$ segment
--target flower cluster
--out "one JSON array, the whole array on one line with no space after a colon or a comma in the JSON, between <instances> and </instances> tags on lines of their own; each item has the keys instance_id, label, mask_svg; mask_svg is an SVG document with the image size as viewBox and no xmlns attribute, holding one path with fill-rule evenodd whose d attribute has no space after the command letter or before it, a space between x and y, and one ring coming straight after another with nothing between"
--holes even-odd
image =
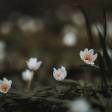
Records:
<instances>
[{"instance_id":1,"label":"flower cluster","mask_svg":"<svg viewBox=\"0 0 112 112\"><path fill-rule=\"evenodd\" d=\"M30 85L34 75L34 71L38 70L40 67L42 63L42 61L38 61L37 58L31 58L27 61L26 62L28 69L27 69L23 72L22 73L22 78L24 81L28 81L30 83L27 85ZM94 62L97 58L97 53L95 54L93 49L88 50L87 47L84 51L80 51L80 58L87 64L94 65ZM62 66L63 67L56 69L57 68L53 68L53 76L55 80L59 81L63 81L67 76L67 72L66 68ZM5 94L6 93L10 90L12 83L12 81L7 79L8 78L3 78L3 80L0 80L0 92Z\"/></svg>"},{"instance_id":2,"label":"flower cluster","mask_svg":"<svg viewBox=\"0 0 112 112\"><path fill-rule=\"evenodd\" d=\"M33 79L34 71L38 70L40 67L42 63L42 61L38 61L37 58L30 58L27 62L26 60L27 67L30 69L25 70L22 74L22 79L26 81L31 81ZM80 56L83 61L87 64L94 65L94 61L95 61L97 57L97 53L95 54L93 49L88 50L86 47L84 51L80 51ZM57 68L53 68L53 76L55 80L60 81L64 80L67 76L67 72L66 68L62 66L63 67L56 69Z\"/></svg>"},{"instance_id":3,"label":"flower cluster","mask_svg":"<svg viewBox=\"0 0 112 112\"><path fill-rule=\"evenodd\" d=\"M26 62L28 69L25 70L22 74L22 79L26 81L31 81L33 79L34 71L38 70L40 67L42 63L42 61L38 61L37 58L31 58L27 61Z\"/></svg>"}]
</instances>

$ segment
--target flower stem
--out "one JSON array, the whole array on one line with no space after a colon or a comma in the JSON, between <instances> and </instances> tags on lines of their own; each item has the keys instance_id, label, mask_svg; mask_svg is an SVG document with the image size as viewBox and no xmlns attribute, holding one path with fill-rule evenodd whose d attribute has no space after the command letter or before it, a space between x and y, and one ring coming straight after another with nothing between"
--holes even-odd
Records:
<instances>
[{"instance_id":1,"label":"flower stem","mask_svg":"<svg viewBox=\"0 0 112 112\"><path fill-rule=\"evenodd\" d=\"M32 80L29 80L27 86L27 90L29 91L31 87L31 84Z\"/></svg>"}]
</instances>

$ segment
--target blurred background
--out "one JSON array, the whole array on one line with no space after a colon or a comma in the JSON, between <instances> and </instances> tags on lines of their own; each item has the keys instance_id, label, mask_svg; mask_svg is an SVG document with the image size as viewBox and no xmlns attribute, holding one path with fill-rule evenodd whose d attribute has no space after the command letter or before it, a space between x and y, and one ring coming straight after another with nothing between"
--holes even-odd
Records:
<instances>
[{"instance_id":1,"label":"blurred background","mask_svg":"<svg viewBox=\"0 0 112 112\"><path fill-rule=\"evenodd\" d=\"M107 24L107 32L108 38L107 42L109 47L109 52L111 56L111 52L112 32L112 7L111 9L112 4L111 0L105 1L107 0L83 0L85 1L79 0L46 0L48 1L40 0L0 0L0 72L1 76L7 75L16 74L14 73L20 74L22 70L26 68L26 60L31 57L36 57L43 62L42 70L39 70L39 74L44 75L52 73L52 67L58 67L62 65L68 69L69 73L69 77L76 77L81 71L79 66L82 62L79 56L79 52L85 48L92 48L100 52L100 45L98 32L97 27L99 28L101 32L103 31L102 26L103 19L102 12L105 7L106 12ZM76 75L73 74L76 73Z\"/></svg>"},{"instance_id":2,"label":"blurred background","mask_svg":"<svg viewBox=\"0 0 112 112\"><path fill-rule=\"evenodd\" d=\"M111 53L112 43L111 45L112 39L112 7L111 9L112 4L112 0L83 0L85 1L79 0L46 0L48 1L40 0L0 0L0 72L1 76L14 74L16 73L19 74L26 68L26 60L32 57L36 57L43 62L42 70L39 70L39 74L44 75L52 73L52 67L58 67L62 65L68 69L70 75L67 77L81 77L77 75L82 72L79 66L82 62L79 56L79 52L85 48L92 48L96 50L96 51L100 51L101 49L100 45L98 32L97 27L103 32L102 24L103 20L102 12L104 8L106 10L107 26L107 37L108 37L107 41L109 49L109 54L112 55Z\"/></svg>"},{"instance_id":3,"label":"blurred background","mask_svg":"<svg viewBox=\"0 0 112 112\"><path fill-rule=\"evenodd\" d=\"M71 79L78 80L83 87L84 83L84 79L86 83L88 82L92 84L100 84L101 80L100 81L100 76L98 71L94 69L93 70L83 69L79 66L84 63L80 60L79 52L86 48L90 48L95 49L96 52L101 51L101 47L99 39L99 34L98 29L103 34L103 24L104 20L103 13L104 8L106 12L107 28L107 40L108 52L111 57L112 55L112 23L112 0L0 0L0 77L7 77L13 80L15 88L22 87L24 89L21 77L21 73L27 68L26 64L26 60L27 60L31 57L36 57L43 62L42 66L37 73L38 77L35 76L34 80L40 81L44 85L51 83L54 84L54 80L52 76L53 67L57 68L63 65L67 68L68 74L67 79ZM34 82L35 86L38 82ZM67 98L72 99L68 95ZM100 112L102 111L97 111Z\"/></svg>"},{"instance_id":4,"label":"blurred background","mask_svg":"<svg viewBox=\"0 0 112 112\"><path fill-rule=\"evenodd\" d=\"M43 71L44 72L53 66L58 66L63 65L67 67L73 67L77 66L81 63L79 55L80 50L82 50L86 47L88 48L92 48L100 50L99 38L98 36L97 25L102 31L102 9L105 8L106 10L108 29L108 44L111 48L112 35L111 31L112 23L112 19L111 21L112 16L111 12L112 10L111 5L112 7L112 0L105 1L107 0L83 0L85 1L79 0L46 0L48 1L40 0L0 0L0 63L1 65L0 70L20 70L26 67L25 60L31 57L36 57L40 59L44 62Z\"/></svg>"}]
</instances>

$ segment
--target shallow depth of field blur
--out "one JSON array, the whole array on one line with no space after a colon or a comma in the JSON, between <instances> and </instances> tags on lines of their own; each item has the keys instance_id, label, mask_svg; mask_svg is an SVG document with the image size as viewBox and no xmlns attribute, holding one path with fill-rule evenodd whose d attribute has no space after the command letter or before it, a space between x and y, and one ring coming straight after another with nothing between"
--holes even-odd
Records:
<instances>
[{"instance_id":1,"label":"shallow depth of field blur","mask_svg":"<svg viewBox=\"0 0 112 112\"><path fill-rule=\"evenodd\" d=\"M108 65L105 64L105 68L106 80L108 84L108 88L104 85L103 87L102 72L97 69L93 67L86 67L84 62L80 58L80 51L86 49L84 48L92 49L96 52L103 54L103 49L101 44L99 32L102 35L104 31L105 17L106 19L106 43L108 55L112 60L112 0L47 0L0 0L0 78L6 77L13 82L11 88L7 94L0 94L0 98L2 102L0 104L1 112L112 112L112 107L111 103L112 99L112 71L108 71ZM23 80L21 75L23 71L27 69L26 61L32 57L36 57L37 59L42 61L42 64L38 70L36 71L29 91L27 91L27 83ZM67 73L66 81L61 83L55 80L53 76L53 67L58 68L62 66L66 67ZM96 66L99 62L97 59L95 63ZM105 10L105 16L103 15ZM81 108L82 110L78 109Z\"/></svg>"}]
</instances>

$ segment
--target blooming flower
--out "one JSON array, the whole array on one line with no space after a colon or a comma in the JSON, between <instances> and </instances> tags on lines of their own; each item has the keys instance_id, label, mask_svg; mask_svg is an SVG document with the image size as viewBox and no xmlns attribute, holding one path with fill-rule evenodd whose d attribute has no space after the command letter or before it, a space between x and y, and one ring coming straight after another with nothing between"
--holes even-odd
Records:
<instances>
[{"instance_id":1,"label":"blooming flower","mask_svg":"<svg viewBox=\"0 0 112 112\"><path fill-rule=\"evenodd\" d=\"M67 75L67 71L66 71L65 67L62 66L62 67L56 70L56 68L53 69L53 75L56 80L61 81L65 79Z\"/></svg>"},{"instance_id":2,"label":"blooming flower","mask_svg":"<svg viewBox=\"0 0 112 112\"><path fill-rule=\"evenodd\" d=\"M97 54L98 53L94 54L94 50L92 49L88 50L87 47L84 51L80 51L80 56L83 61L87 64L89 64L93 65L95 60L96 60L97 56Z\"/></svg>"},{"instance_id":3,"label":"blooming flower","mask_svg":"<svg viewBox=\"0 0 112 112\"><path fill-rule=\"evenodd\" d=\"M22 71L22 79L25 81L31 81L33 78L34 73L31 71L27 69L27 71L26 69L23 73Z\"/></svg>"},{"instance_id":4,"label":"blooming flower","mask_svg":"<svg viewBox=\"0 0 112 112\"><path fill-rule=\"evenodd\" d=\"M70 108L71 112L91 112L91 107L89 103L84 99L78 99L74 101L70 104Z\"/></svg>"},{"instance_id":5,"label":"blooming flower","mask_svg":"<svg viewBox=\"0 0 112 112\"><path fill-rule=\"evenodd\" d=\"M35 70L39 69L39 68L42 63L42 61L38 61L37 58L31 58L26 62L28 67L28 68L35 71Z\"/></svg>"},{"instance_id":6,"label":"blooming flower","mask_svg":"<svg viewBox=\"0 0 112 112\"><path fill-rule=\"evenodd\" d=\"M7 79L8 78L3 78L3 82L1 79L0 82L0 92L6 94L9 90L11 87L12 81Z\"/></svg>"}]
</instances>

